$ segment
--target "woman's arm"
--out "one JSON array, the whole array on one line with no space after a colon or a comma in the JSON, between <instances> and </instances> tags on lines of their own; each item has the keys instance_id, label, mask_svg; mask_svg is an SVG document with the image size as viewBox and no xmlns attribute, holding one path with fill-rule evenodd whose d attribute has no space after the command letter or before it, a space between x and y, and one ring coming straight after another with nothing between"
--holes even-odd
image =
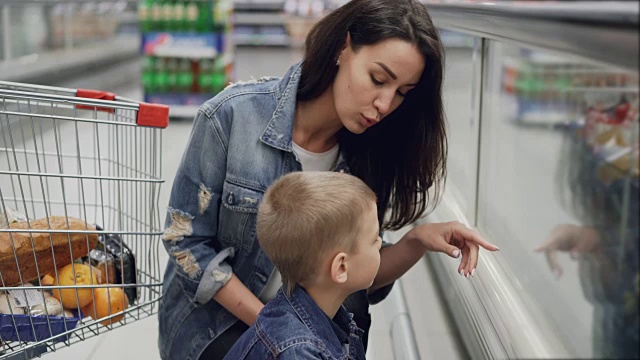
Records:
<instances>
[{"instance_id":1,"label":"woman's arm","mask_svg":"<svg viewBox=\"0 0 640 360\"><path fill-rule=\"evenodd\" d=\"M373 284L369 289L369 294L393 282L399 278L411 268L418 260L422 258L426 251L426 249L418 239L412 236L408 233L395 244L382 248L380 252L380 266L376 277Z\"/></svg>"},{"instance_id":2,"label":"woman's arm","mask_svg":"<svg viewBox=\"0 0 640 360\"><path fill-rule=\"evenodd\" d=\"M416 227L403 236L401 240L396 243L381 250L381 260L379 270L373 284L369 289L370 294L398 279L406 272L423 256L426 251L435 251L445 253L457 259L462 253L462 257L458 272L462 272L468 277L475 273L475 269L477 265L479 246L491 251L498 251L497 247L483 240L477 233L458 222L450 222L448 223L437 223L423 224Z\"/></svg>"},{"instance_id":3,"label":"woman's arm","mask_svg":"<svg viewBox=\"0 0 640 360\"><path fill-rule=\"evenodd\" d=\"M228 283L224 286L215 294L214 299L235 316L249 326L250 326L256 321L258 314L264 305L233 273L232 276Z\"/></svg>"}]
</instances>

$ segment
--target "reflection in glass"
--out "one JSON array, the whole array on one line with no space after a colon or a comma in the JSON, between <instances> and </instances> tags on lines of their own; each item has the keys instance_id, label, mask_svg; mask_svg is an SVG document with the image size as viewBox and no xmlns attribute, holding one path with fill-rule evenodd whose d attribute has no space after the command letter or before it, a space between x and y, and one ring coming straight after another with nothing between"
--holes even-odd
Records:
<instances>
[{"instance_id":1,"label":"reflection in glass","mask_svg":"<svg viewBox=\"0 0 640 360\"><path fill-rule=\"evenodd\" d=\"M638 73L631 73L492 42L483 116L481 174L479 193L478 225L492 237L513 269L520 286L545 309L561 337L577 358L639 358L640 330L638 307L640 280L638 261L640 204L638 150Z\"/></svg>"},{"instance_id":2,"label":"reflection in glass","mask_svg":"<svg viewBox=\"0 0 640 360\"><path fill-rule=\"evenodd\" d=\"M559 276L563 273L556 260L558 250L567 252L578 261L580 278L584 296L593 306L593 354L598 357L613 358L637 358L639 348L638 333L640 329L638 313L638 290L640 279L638 269L639 213L638 148L638 92L628 92L614 80L612 83L596 84L596 88L585 88L582 92L597 91L600 86L619 88L613 93L603 93L602 98L589 93L582 109L586 120L564 129L564 157L560 162L558 184L561 205L582 224L562 224L553 229L547 242L539 249L545 252L551 269Z\"/></svg>"}]
</instances>

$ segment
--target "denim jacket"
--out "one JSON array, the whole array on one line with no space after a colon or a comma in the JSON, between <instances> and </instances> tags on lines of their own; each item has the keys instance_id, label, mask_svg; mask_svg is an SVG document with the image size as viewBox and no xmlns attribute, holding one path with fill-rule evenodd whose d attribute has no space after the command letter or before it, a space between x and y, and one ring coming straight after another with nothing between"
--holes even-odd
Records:
<instances>
[{"instance_id":1,"label":"denim jacket","mask_svg":"<svg viewBox=\"0 0 640 360\"><path fill-rule=\"evenodd\" d=\"M263 308L256 321L240 338L229 352L225 358L231 360L265 360L269 359L288 360L309 360L313 359L334 360L350 359L355 360L365 360L365 354L361 337L364 331L358 328L355 322L345 308L341 307L334 318L335 323L322 311L308 293L302 287L295 287L290 296L286 295L282 288L278 291L278 295ZM345 336L342 342L332 327L336 326L340 329L336 330Z\"/></svg>"},{"instance_id":2,"label":"denim jacket","mask_svg":"<svg viewBox=\"0 0 640 360\"><path fill-rule=\"evenodd\" d=\"M301 68L299 64L292 66L282 79L268 78L230 86L201 106L195 119L189 141L174 180L162 242L169 254L158 315L159 323L159 348L162 359L196 360L211 341L234 324L237 318L212 299L217 291L229 281L233 272L252 293L259 296L274 269L273 265L261 249L256 238L255 222L259 204L267 187L281 176L294 171L301 171L301 165L292 151L292 136L297 87ZM383 299L390 290L389 286L369 295L364 291L356 293L348 298L344 305L352 313L358 326L365 330L364 341L366 348L367 332L371 322L367 306ZM341 153L334 170L348 172L348 167Z\"/></svg>"}]
</instances>

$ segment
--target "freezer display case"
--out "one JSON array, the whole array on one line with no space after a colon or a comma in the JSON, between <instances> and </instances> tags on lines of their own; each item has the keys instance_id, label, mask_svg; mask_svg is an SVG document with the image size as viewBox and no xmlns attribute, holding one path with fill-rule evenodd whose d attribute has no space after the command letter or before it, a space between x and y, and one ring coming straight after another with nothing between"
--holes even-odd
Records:
<instances>
[{"instance_id":1,"label":"freezer display case","mask_svg":"<svg viewBox=\"0 0 640 360\"><path fill-rule=\"evenodd\" d=\"M474 49L447 49L448 69L444 80L450 144L447 185L441 204L424 221L459 221L472 227L502 250L496 253L481 251L476 276L468 279L454 273L458 261L429 253L428 260L436 274L460 334L472 358L640 358L640 258L640 194L638 32L638 5L627 3L598 4L531 2L524 4L434 4L430 9L436 25L475 37Z\"/></svg>"},{"instance_id":2,"label":"freezer display case","mask_svg":"<svg viewBox=\"0 0 640 360\"><path fill-rule=\"evenodd\" d=\"M582 358L632 358L637 356L639 347L638 326L639 271L638 262L639 229L638 74L500 43L492 43L489 52L488 82L484 94L485 99L478 209L478 226L501 247L504 258L524 292L540 307L563 341L570 355Z\"/></svg>"}]
</instances>

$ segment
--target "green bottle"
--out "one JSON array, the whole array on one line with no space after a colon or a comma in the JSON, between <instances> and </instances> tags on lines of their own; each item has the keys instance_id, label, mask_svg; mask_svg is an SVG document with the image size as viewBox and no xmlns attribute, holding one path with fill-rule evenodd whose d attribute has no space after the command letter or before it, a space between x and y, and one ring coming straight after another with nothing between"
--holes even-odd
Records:
<instances>
[{"instance_id":1,"label":"green bottle","mask_svg":"<svg viewBox=\"0 0 640 360\"><path fill-rule=\"evenodd\" d=\"M202 59L199 64L199 70L198 81L199 91L202 93L212 93L213 89L212 88L212 83L213 65L211 59Z\"/></svg>"},{"instance_id":2,"label":"green bottle","mask_svg":"<svg viewBox=\"0 0 640 360\"><path fill-rule=\"evenodd\" d=\"M154 93L156 89L155 90L154 74L155 62L155 58L150 56L145 56L144 60L142 72L142 82L145 93Z\"/></svg>"},{"instance_id":3,"label":"green bottle","mask_svg":"<svg viewBox=\"0 0 640 360\"><path fill-rule=\"evenodd\" d=\"M159 0L151 0L151 7L150 5L151 13L151 18L150 25L152 31L162 31L162 5Z\"/></svg>"},{"instance_id":4,"label":"green bottle","mask_svg":"<svg viewBox=\"0 0 640 360\"><path fill-rule=\"evenodd\" d=\"M170 92L174 92L178 91L178 59L172 58L167 60L167 69L168 89Z\"/></svg>"},{"instance_id":5,"label":"green bottle","mask_svg":"<svg viewBox=\"0 0 640 360\"><path fill-rule=\"evenodd\" d=\"M176 0L173 5L173 31L175 31L179 32L184 31L183 27L184 23L184 16L185 10L183 1L179 0Z\"/></svg>"},{"instance_id":6,"label":"green bottle","mask_svg":"<svg viewBox=\"0 0 640 360\"><path fill-rule=\"evenodd\" d=\"M214 10L213 23L216 30L223 31L230 25L230 19L232 11L233 3L229 0L220 0L214 2Z\"/></svg>"},{"instance_id":7,"label":"green bottle","mask_svg":"<svg viewBox=\"0 0 640 360\"><path fill-rule=\"evenodd\" d=\"M173 5L171 0L163 0L162 7L162 30L165 31L172 31L173 13Z\"/></svg>"},{"instance_id":8,"label":"green bottle","mask_svg":"<svg viewBox=\"0 0 640 360\"><path fill-rule=\"evenodd\" d=\"M138 15L140 23L141 31L144 33L152 31L151 9L153 2L152 0L141 0L138 5Z\"/></svg>"},{"instance_id":9,"label":"green bottle","mask_svg":"<svg viewBox=\"0 0 640 360\"><path fill-rule=\"evenodd\" d=\"M196 3L192 0L187 0L187 4L185 6L185 30L191 32L197 32L197 22L199 15L199 9Z\"/></svg>"},{"instance_id":10,"label":"green bottle","mask_svg":"<svg viewBox=\"0 0 640 360\"><path fill-rule=\"evenodd\" d=\"M214 93L218 93L223 90L226 86L227 82L227 79L226 74L218 72L217 72L213 74L212 79L212 90Z\"/></svg>"},{"instance_id":11,"label":"green bottle","mask_svg":"<svg viewBox=\"0 0 640 360\"><path fill-rule=\"evenodd\" d=\"M155 78L156 88L159 93L164 93L168 92L169 86L169 75L165 63L165 59L161 58L156 59L155 67L156 71Z\"/></svg>"},{"instance_id":12,"label":"green bottle","mask_svg":"<svg viewBox=\"0 0 640 360\"><path fill-rule=\"evenodd\" d=\"M184 93L188 93L192 92L193 81L194 79L191 67L191 59L181 59L179 64L178 73L178 91Z\"/></svg>"},{"instance_id":13,"label":"green bottle","mask_svg":"<svg viewBox=\"0 0 640 360\"><path fill-rule=\"evenodd\" d=\"M210 16L212 13L209 1L199 1L198 4L198 16L197 20L196 31L200 33L204 33L210 31Z\"/></svg>"}]
</instances>

